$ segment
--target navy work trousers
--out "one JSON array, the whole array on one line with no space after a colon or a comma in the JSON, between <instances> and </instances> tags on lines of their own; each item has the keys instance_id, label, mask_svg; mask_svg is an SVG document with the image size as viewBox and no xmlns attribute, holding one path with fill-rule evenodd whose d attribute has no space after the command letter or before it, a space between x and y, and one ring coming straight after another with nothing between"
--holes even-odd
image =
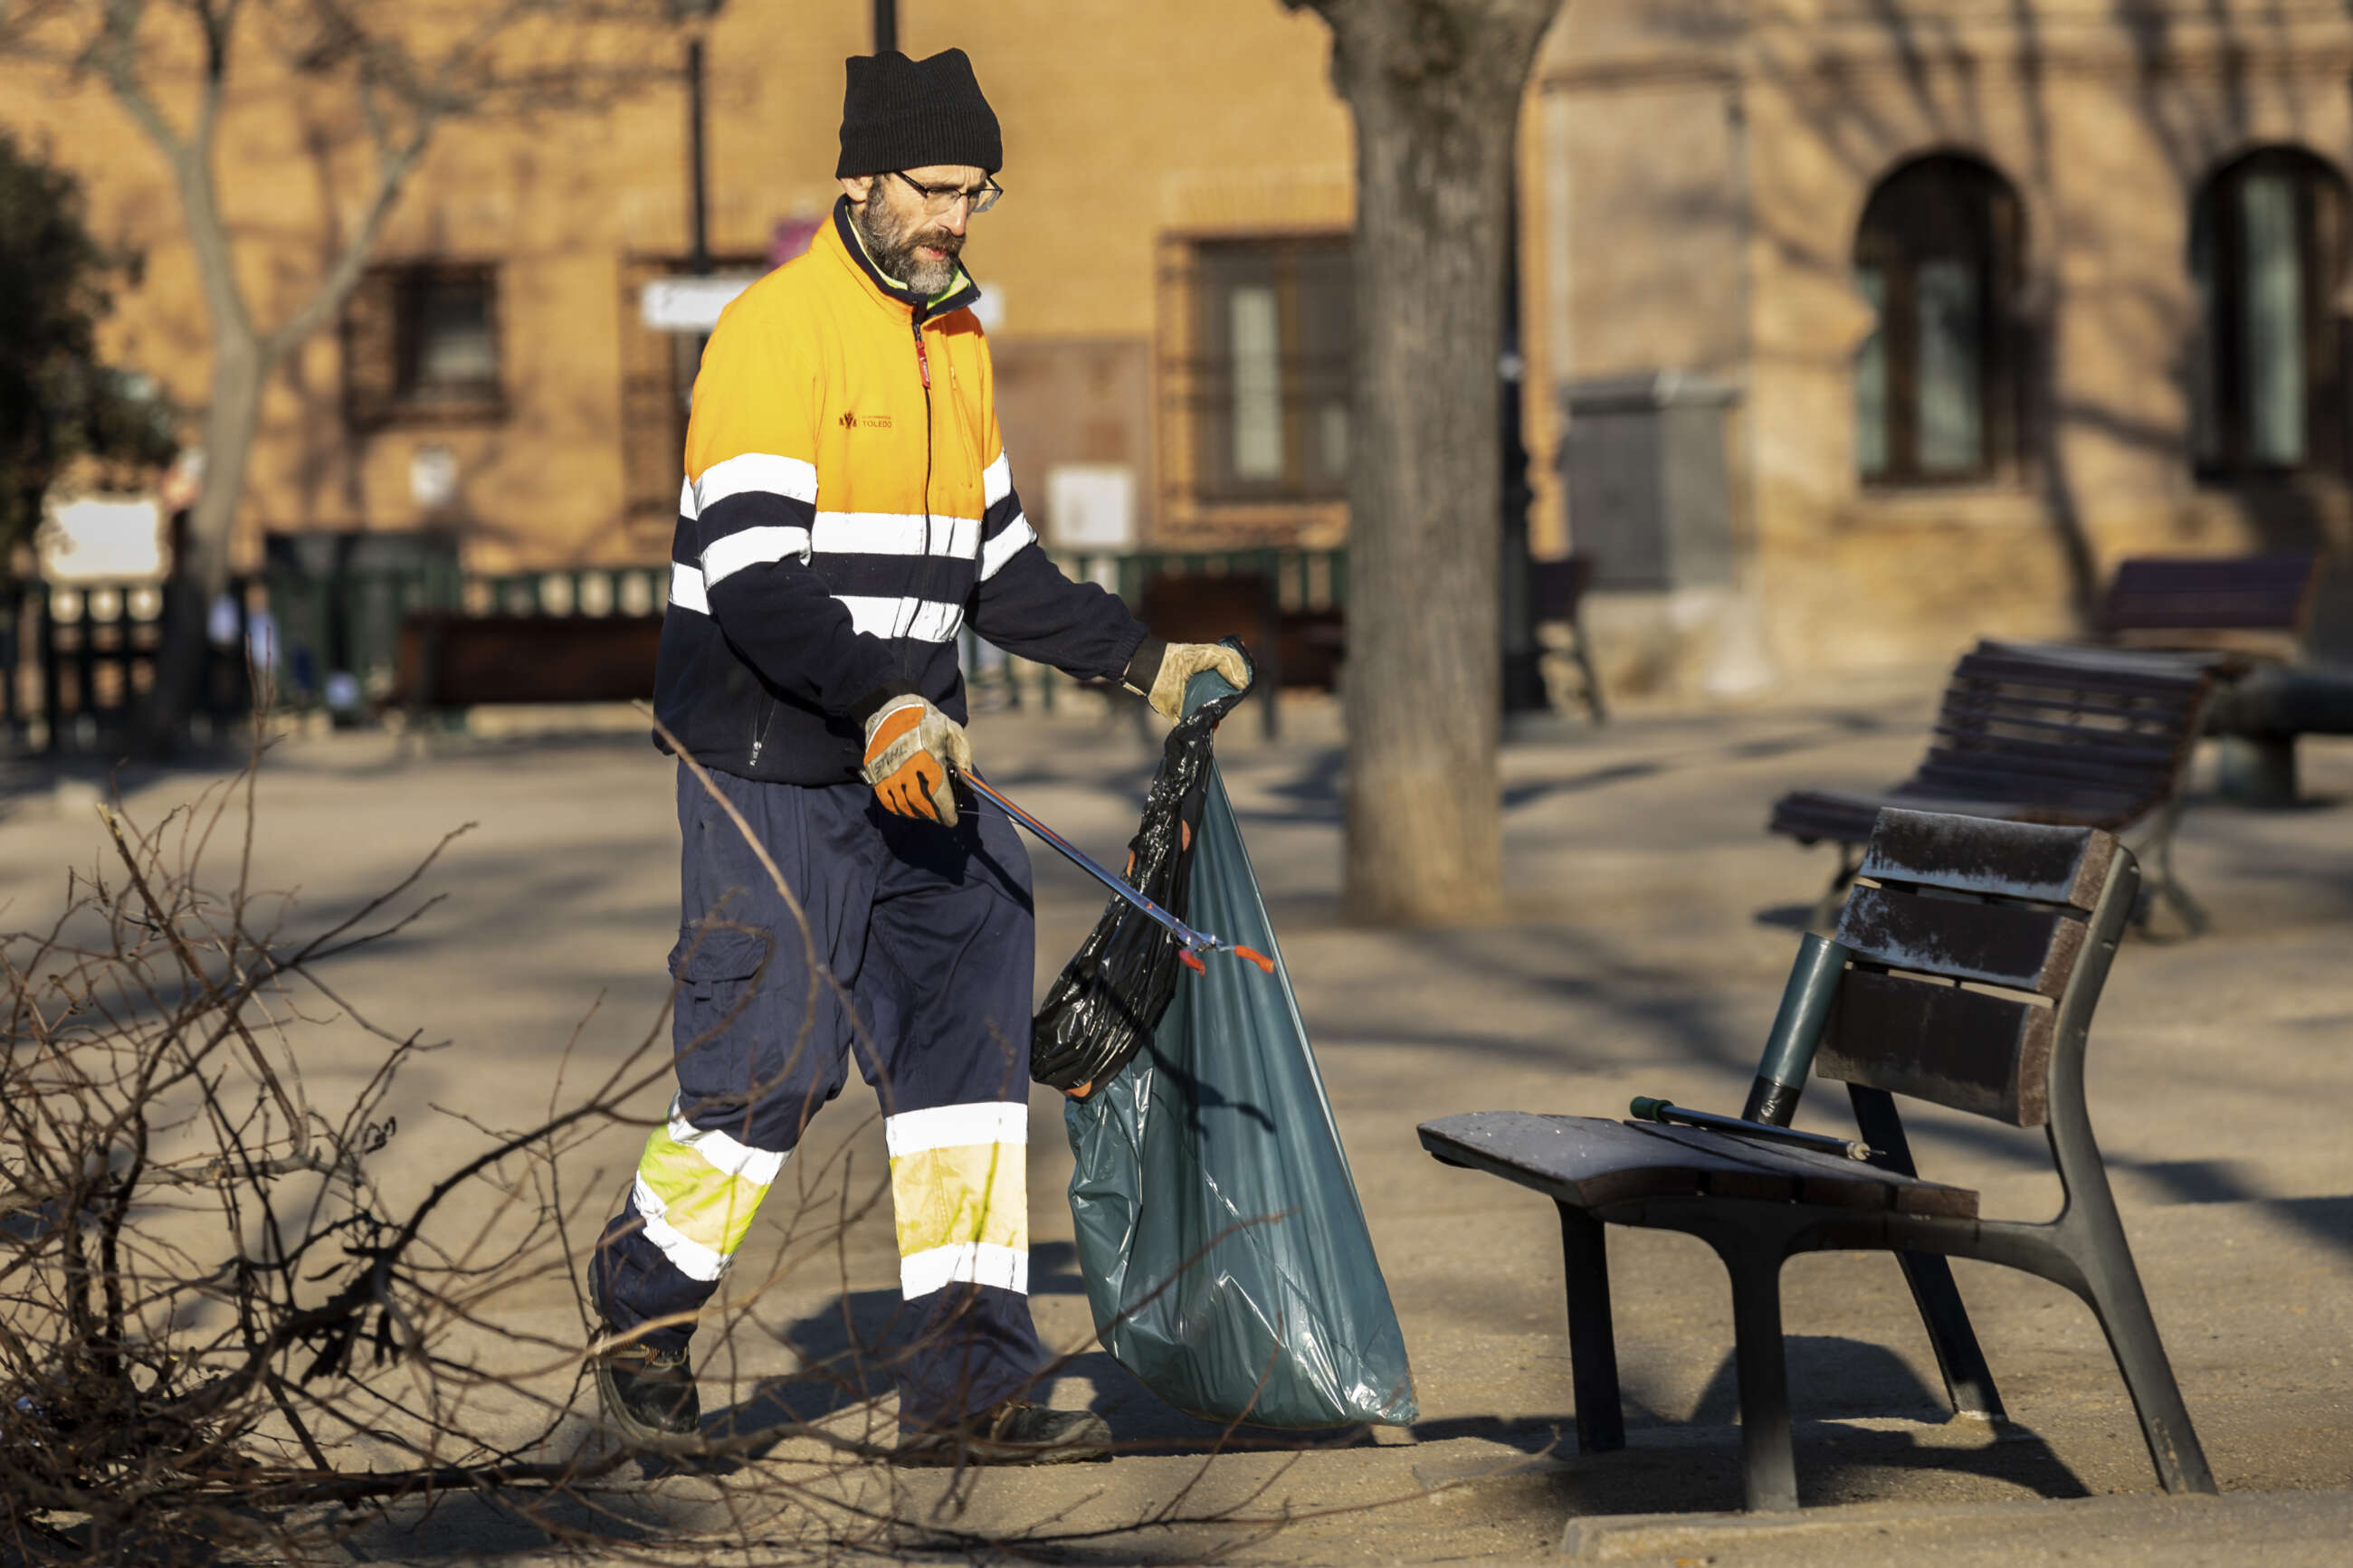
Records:
<instances>
[{"instance_id":1,"label":"navy work trousers","mask_svg":"<svg viewBox=\"0 0 2353 1568\"><path fill-rule=\"evenodd\" d=\"M649 1136L628 1205L605 1229L591 1266L607 1321L663 1348L681 1348L813 1113L843 1089L853 1053L884 1114L908 1327L896 1363L902 1426L948 1423L1024 1390L1041 1365L1028 1300L1027 1049L1031 1015L1034 929L1028 854L1002 816L967 809L955 829L886 814L864 784L804 786L711 775L769 853L806 914L806 932L721 803L681 767L678 803L683 841L681 926L670 963L678 986L673 1031L679 1090L666 1124Z\"/></svg>"}]
</instances>

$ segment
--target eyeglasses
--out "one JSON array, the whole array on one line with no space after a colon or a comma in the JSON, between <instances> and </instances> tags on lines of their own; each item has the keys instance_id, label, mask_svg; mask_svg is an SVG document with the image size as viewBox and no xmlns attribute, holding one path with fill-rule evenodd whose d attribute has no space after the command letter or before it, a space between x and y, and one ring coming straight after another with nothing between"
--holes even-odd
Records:
<instances>
[{"instance_id":1,"label":"eyeglasses","mask_svg":"<svg viewBox=\"0 0 2353 1568\"><path fill-rule=\"evenodd\" d=\"M1005 193L993 178L986 178L980 186L973 188L953 185L931 185L917 182L902 172L892 171L893 176L913 189L923 200L928 216L944 216L959 200L968 204L969 215L976 216L988 212Z\"/></svg>"}]
</instances>

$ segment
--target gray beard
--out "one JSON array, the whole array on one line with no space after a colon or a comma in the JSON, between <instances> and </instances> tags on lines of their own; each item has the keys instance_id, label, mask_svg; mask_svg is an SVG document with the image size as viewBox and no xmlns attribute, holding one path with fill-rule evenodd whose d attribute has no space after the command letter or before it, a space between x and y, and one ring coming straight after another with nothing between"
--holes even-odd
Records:
<instances>
[{"instance_id":1,"label":"gray beard","mask_svg":"<svg viewBox=\"0 0 2353 1568\"><path fill-rule=\"evenodd\" d=\"M924 229L920 216L905 227L896 226L881 209L879 200L869 200L861 209L853 209L854 219L878 268L928 300L947 289L957 275L962 237L943 231ZM947 253L937 261L918 257L917 247L926 244Z\"/></svg>"}]
</instances>

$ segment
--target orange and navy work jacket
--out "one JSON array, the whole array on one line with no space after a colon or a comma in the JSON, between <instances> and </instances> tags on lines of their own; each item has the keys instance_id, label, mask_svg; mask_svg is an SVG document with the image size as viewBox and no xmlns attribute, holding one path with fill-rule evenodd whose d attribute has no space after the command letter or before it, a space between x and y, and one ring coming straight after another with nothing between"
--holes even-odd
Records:
<instances>
[{"instance_id":1,"label":"orange and navy work jacket","mask_svg":"<svg viewBox=\"0 0 2353 1568\"><path fill-rule=\"evenodd\" d=\"M1007 650L1085 679L1119 679L1145 644L1145 629L1101 587L1071 582L1045 555L1015 493L996 417L990 351L971 307L979 292L961 272L946 293L927 300L884 276L870 260L843 201L806 255L769 273L727 306L707 344L696 381L657 678L656 710L663 724L705 765L750 778L812 785L859 778L865 719L894 696L919 692L960 721L965 717L956 639L965 626Z\"/></svg>"}]
</instances>

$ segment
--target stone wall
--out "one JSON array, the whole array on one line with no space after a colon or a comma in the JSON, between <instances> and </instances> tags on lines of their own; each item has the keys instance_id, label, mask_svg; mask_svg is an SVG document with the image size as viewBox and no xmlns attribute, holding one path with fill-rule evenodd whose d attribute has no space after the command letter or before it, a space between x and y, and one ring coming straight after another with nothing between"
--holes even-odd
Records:
<instances>
[{"instance_id":1,"label":"stone wall","mask_svg":"<svg viewBox=\"0 0 2353 1568\"><path fill-rule=\"evenodd\" d=\"M1737 381L1745 395L1727 428L1737 530L1746 563L1738 593L1705 613L1666 599L1609 607L1616 621L1677 628L1684 657L1646 659L1642 679L1736 686L1841 668L1944 660L1978 634L2054 637L2073 631L2081 562L2095 581L2126 553L2353 546L2344 478L2324 472L2232 488L2200 484L2190 466L2187 363L2200 321L2186 241L2193 196L2214 168L2252 146L2294 144L2343 169L2353 158L2347 89L2353 38L2344 17L2253 5L2150 6L2129 26L2101 10L2052 4L1688 5L1619 1L1574 6L1542 77L1571 206L1556 313L1560 381L1651 368L1694 369ZM1985 160L2015 188L2025 220L2018 326L2027 356L2020 459L1984 485L1903 490L1863 486L1857 476L1853 360L1875 317L1852 281L1856 226L1874 184L1909 158L1950 150ZM1743 672L1725 665L1725 642L1750 642L1762 661Z\"/></svg>"}]
</instances>

